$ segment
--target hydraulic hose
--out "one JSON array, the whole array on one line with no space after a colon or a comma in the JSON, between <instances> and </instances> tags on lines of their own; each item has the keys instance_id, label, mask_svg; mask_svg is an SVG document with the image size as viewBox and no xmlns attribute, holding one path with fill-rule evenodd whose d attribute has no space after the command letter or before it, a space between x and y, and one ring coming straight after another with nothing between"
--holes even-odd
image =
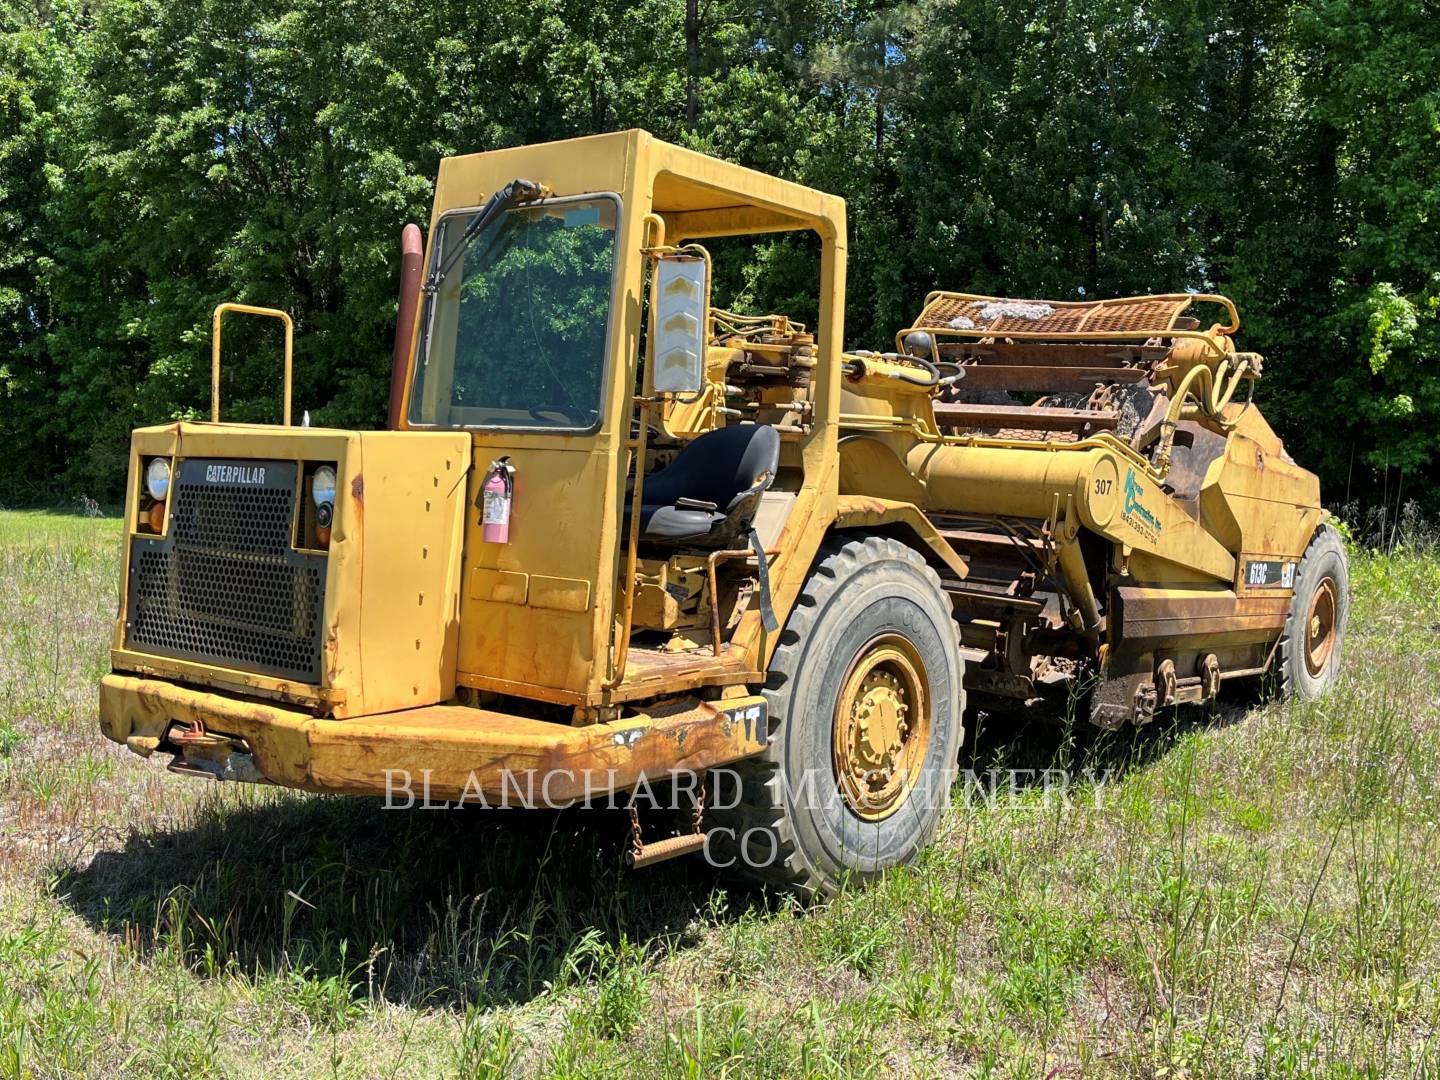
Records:
<instances>
[{"instance_id":1,"label":"hydraulic hose","mask_svg":"<svg viewBox=\"0 0 1440 1080\"><path fill-rule=\"evenodd\" d=\"M887 353L882 355L885 359L900 363L907 363L917 365L924 368L928 372L929 378L925 380L911 376L903 372L896 372L892 377L919 387L932 388L938 385L941 379L941 375L937 366L929 360L919 356L908 354Z\"/></svg>"},{"instance_id":2,"label":"hydraulic hose","mask_svg":"<svg viewBox=\"0 0 1440 1080\"><path fill-rule=\"evenodd\" d=\"M1251 354L1239 353L1229 355L1213 367L1202 364L1191 368L1181 380L1161 422L1161 436L1155 463L1156 470L1163 476L1167 473L1171 460L1175 432L1188 398L1193 395L1200 409L1211 418L1223 422L1221 414L1233 398L1242 380L1252 376L1254 365Z\"/></svg>"},{"instance_id":3,"label":"hydraulic hose","mask_svg":"<svg viewBox=\"0 0 1440 1080\"><path fill-rule=\"evenodd\" d=\"M937 366L925 358L909 354L892 353L876 353L865 350L846 355L842 368L847 377L854 379L864 378L869 373L864 362L868 357L886 361L900 369L902 365L913 365L923 368L926 374L924 378L909 373L903 370L877 370L872 374L903 382L924 389L932 389L940 385L942 377Z\"/></svg>"}]
</instances>

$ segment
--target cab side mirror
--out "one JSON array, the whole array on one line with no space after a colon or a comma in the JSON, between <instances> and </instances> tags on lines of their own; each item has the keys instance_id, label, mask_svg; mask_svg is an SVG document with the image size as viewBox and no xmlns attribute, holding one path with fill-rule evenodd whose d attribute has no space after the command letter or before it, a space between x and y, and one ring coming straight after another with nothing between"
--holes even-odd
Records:
<instances>
[{"instance_id":1,"label":"cab side mirror","mask_svg":"<svg viewBox=\"0 0 1440 1080\"><path fill-rule=\"evenodd\" d=\"M709 316L709 260L697 255L668 252L657 256L653 284L653 306L655 331L651 385L654 393L694 394L703 390Z\"/></svg>"}]
</instances>

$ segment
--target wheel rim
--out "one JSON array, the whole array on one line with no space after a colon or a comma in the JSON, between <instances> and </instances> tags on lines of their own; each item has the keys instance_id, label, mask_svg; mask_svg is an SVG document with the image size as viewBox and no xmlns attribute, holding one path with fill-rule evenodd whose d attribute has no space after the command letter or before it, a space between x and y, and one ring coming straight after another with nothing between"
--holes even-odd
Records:
<instances>
[{"instance_id":1,"label":"wheel rim","mask_svg":"<svg viewBox=\"0 0 1440 1080\"><path fill-rule=\"evenodd\" d=\"M930 739L932 716L925 666L913 644L898 634L883 634L872 639L858 652L844 678L834 720L834 763L840 791L853 812L865 820L878 821L890 816L902 805L918 778Z\"/></svg>"},{"instance_id":2,"label":"wheel rim","mask_svg":"<svg viewBox=\"0 0 1440 1080\"><path fill-rule=\"evenodd\" d=\"M1305 660L1310 676L1318 678L1325 672L1333 656L1336 642L1336 625L1337 597L1333 579L1326 577L1320 582L1311 600L1305 623Z\"/></svg>"}]
</instances>

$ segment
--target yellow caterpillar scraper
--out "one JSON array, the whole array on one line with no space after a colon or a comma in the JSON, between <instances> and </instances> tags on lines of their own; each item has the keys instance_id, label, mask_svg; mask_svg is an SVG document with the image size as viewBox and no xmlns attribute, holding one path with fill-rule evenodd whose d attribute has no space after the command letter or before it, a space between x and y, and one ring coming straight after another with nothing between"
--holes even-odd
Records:
<instances>
[{"instance_id":1,"label":"yellow caterpillar scraper","mask_svg":"<svg viewBox=\"0 0 1440 1080\"><path fill-rule=\"evenodd\" d=\"M1317 479L1296 465L1248 398L1262 361L1234 347L1240 319L1225 297L1184 294L1081 303L934 293L887 353L842 350L846 225L842 200L630 132L445 159L423 257L407 242L389 431L345 431L289 426L280 427L220 421L220 312L216 312L214 417L135 431L132 444L122 602L100 708L102 731L141 755L170 754L176 772L350 794L552 803L619 795L663 782L689 799L683 835L635 848L637 864L697 849L776 885L819 894L913 858L931 838L955 778L967 692L1024 703L1073 680L1097 724L1143 723L1166 705L1214 699L1228 681L1273 673L1284 693L1317 696L1337 673L1347 600L1345 553L1320 506ZM816 324L721 307L706 243L804 230L818 239Z\"/></svg>"}]
</instances>

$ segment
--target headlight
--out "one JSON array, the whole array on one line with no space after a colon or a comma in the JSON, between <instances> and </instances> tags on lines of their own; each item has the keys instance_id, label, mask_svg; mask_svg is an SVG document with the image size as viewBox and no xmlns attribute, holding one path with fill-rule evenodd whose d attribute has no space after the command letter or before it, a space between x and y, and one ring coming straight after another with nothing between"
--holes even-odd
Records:
<instances>
[{"instance_id":1,"label":"headlight","mask_svg":"<svg viewBox=\"0 0 1440 1080\"><path fill-rule=\"evenodd\" d=\"M147 468L145 485L147 493L155 500L162 501L167 497L171 478L171 470L168 460L161 458L156 458L151 460Z\"/></svg>"},{"instance_id":2,"label":"headlight","mask_svg":"<svg viewBox=\"0 0 1440 1080\"><path fill-rule=\"evenodd\" d=\"M336 475L334 469L329 466L321 466L314 471L312 482L312 498L317 506L334 503L336 491Z\"/></svg>"}]
</instances>

